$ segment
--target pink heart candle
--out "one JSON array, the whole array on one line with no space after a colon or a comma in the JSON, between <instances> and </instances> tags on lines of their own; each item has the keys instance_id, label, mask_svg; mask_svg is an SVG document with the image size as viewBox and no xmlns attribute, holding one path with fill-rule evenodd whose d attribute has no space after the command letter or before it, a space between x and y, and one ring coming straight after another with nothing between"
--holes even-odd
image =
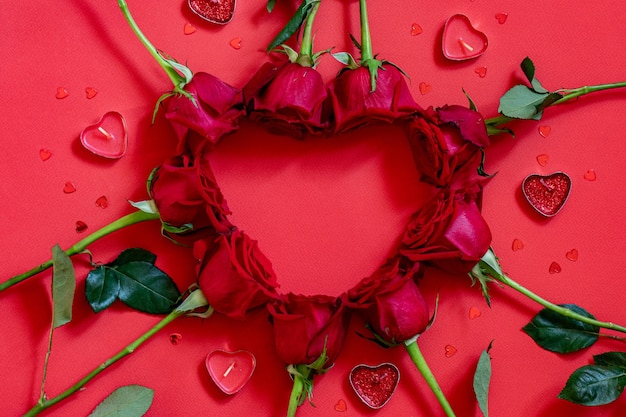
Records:
<instances>
[{"instance_id":1,"label":"pink heart candle","mask_svg":"<svg viewBox=\"0 0 626 417\"><path fill-rule=\"evenodd\" d=\"M473 27L468 17L462 14L456 14L448 18L444 26L442 42L442 49L444 56L448 59L458 61L473 59L481 55L486 51L488 44L487 36Z\"/></svg>"},{"instance_id":2,"label":"pink heart candle","mask_svg":"<svg viewBox=\"0 0 626 417\"><path fill-rule=\"evenodd\" d=\"M522 183L522 191L525 198L534 209L543 216L551 217L557 214L562 208L567 200L571 190L571 179L565 172L557 172L545 176L537 174L532 174L526 177Z\"/></svg>"},{"instance_id":3,"label":"pink heart candle","mask_svg":"<svg viewBox=\"0 0 626 417\"><path fill-rule=\"evenodd\" d=\"M362 364L354 367L350 373L349 378L350 383L354 391L364 404L373 409L380 409L387 403L393 394L399 382L400 374L398 368L394 365L390 363L383 363L376 366L370 366Z\"/></svg>"},{"instance_id":4,"label":"pink heart candle","mask_svg":"<svg viewBox=\"0 0 626 417\"><path fill-rule=\"evenodd\" d=\"M223 350L215 350L207 355L205 363L208 372L211 378L218 387L226 394L231 395L241 390L251 377L256 366L256 360L254 355L248 351L242 350L231 352Z\"/></svg>"},{"instance_id":5,"label":"pink heart candle","mask_svg":"<svg viewBox=\"0 0 626 417\"><path fill-rule=\"evenodd\" d=\"M126 122L123 116L117 112L112 111L104 114L96 124L85 127L79 136L82 144L86 149L95 154L107 158L114 159L121 158L126 153L128 139Z\"/></svg>"}]
</instances>

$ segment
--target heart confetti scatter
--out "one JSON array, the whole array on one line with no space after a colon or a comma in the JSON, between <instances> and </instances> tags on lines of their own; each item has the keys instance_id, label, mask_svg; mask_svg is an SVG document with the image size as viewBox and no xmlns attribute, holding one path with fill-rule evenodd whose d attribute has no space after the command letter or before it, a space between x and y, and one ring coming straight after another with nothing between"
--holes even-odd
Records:
<instances>
[{"instance_id":1,"label":"heart confetti scatter","mask_svg":"<svg viewBox=\"0 0 626 417\"><path fill-rule=\"evenodd\" d=\"M43 148L39 151L40 160L45 161L51 158L52 154L52 153L50 150Z\"/></svg>"},{"instance_id":2,"label":"heart confetti scatter","mask_svg":"<svg viewBox=\"0 0 626 417\"><path fill-rule=\"evenodd\" d=\"M256 367L256 359L254 355L248 351L242 350L231 352L223 350L215 350L207 355L205 363L207 371L214 382L224 393L231 395L241 390L251 377Z\"/></svg>"},{"instance_id":3,"label":"heart confetti scatter","mask_svg":"<svg viewBox=\"0 0 626 417\"><path fill-rule=\"evenodd\" d=\"M485 77L487 73L487 68L486 66L483 66L475 68L474 72L481 78L485 78Z\"/></svg>"},{"instance_id":4,"label":"heart confetti scatter","mask_svg":"<svg viewBox=\"0 0 626 417\"><path fill-rule=\"evenodd\" d=\"M585 180L590 181L595 181L597 177L594 169L588 169L585 173L583 177Z\"/></svg>"},{"instance_id":5,"label":"heart confetti scatter","mask_svg":"<svg viewBox=\"0 0 626 417\"><path fill-rule=\"evenodd\" d=\"M410 32L412 36L416 36L422 33L423 31L422 27L418 24L417 23L413 23L411 26L411 30Z\"/></svg>"},{"instance_id":6,"label":"heart confetti scatter","mask_svg":"<svg viewBox=\"0 0 626 417\"><path fill-rule=\"evenodd\" d=\"M185 23L183 31L185 35L188 35L192 34L196 32L196 28L191 24L189 23Z\"/></svg>"},{"instance_id":7,"label":"heart confetti scatter","mask_svg":"<svg viewBox=\"0 0 626 417\"><path fill-rule=\"evenodd\" d=\"M540 166L545 167L547 164L549 159L549 155L545 154L538 154L536 158L537 161Z\"/></svg>"},{"instance_id":8,"label":"heart confetti scatter","mask_svg":"<svg viewBox=\"0 0 626 417\"><path fill-rule=\"evenodd\" d=\"M557 214L562 208L567 200L571 190L571 179L565 172L558 172L545 176L537 174L532 174L526 177L522 184L522 189L524 197L537 212L547 217L551 217Z\"/></svg>"},{"instance_id":9,"label":"heart confetti scatter","mask_svg":"<svg viewBox=\"0 0 626 417\"><path fill-rule=\"evenodd\" d=\"M444 347L444 353L446 358L449 358L453 356L458 352L457 348L452 345L449 345L449 344Z\"/></svg>"},{"instance_id":10,"label":"heart confetti scatter","mask_svg":"<svg viewBox=\"0 0 626 417\"><path fill-rule=\"evenodd\" d=\"M86 223L82 221L78 220L80 221L76 221L75 228L77 233L81 233L85 231L88 227Z\"/></svg>"},{"instance_id":11,"label":"heart confetti scatter","mask_svg":"<svg viewBox=\"0 0 626 417\"><path fill-rule=\"evenodd\" d=\"M578 260L579 254L578 250L574 248L567 252L566 253L565 255L567 259L573 262L575 262Z\"/></svg>"},{"instance_id":12,"label":"heart confetti scatter","mask_svg":"<svg viewBox=\"0 0 626 417\"><path fill-rule=\"evenodd\" d=\"M69 92L64 88L62 87L58 87L56 91L55 97L58 99L63 99L69 96Z\"/></svg>"},{"instance_id":13,"label":"heart confetti scatter","mask_svg":"<svg viewBox=\"0 0 626 417\"><path fill-rule=\"evenodd\" d=\"M241 47L241 43L242 39L239 37L235 37L237 38L233 38L229 43L234 49L239 50Z\"/></svg>"},{"instance_id":14,"label":"heart confetti scatter","mask_svg":"<svg viewBox=\"0 0 626 417\"><path fill-rule=\"evenodd\" d=\"M69 194L73 193L77 190L76 189L75 185L71 182L69 182L69 181L65 183L63 190L64 193Z\"/></svg>"},{"instance_id":15,"label":"heart confetti scatter","mask_svg":"<svg viewBox=\"0 0 626 417\"><path fill-rule=\"evenodd\" d=\"M550 135L551 131L551 127L546 125L542 126L539 126L538 129L539 133L542 137L546 138Z\"/></svg>"},{"instance_id":16,"label":"heart confetti scatter","mask_svg":"<svg viewBox=\"0 0 626 417\"><path fill-rule=\"evenodd\" d=\"M468 315L471 320L475 319L481 316L481 310L476 307L472 306L469 310L469 314Z\"/></svg>"},{"instance_id":17,"label":"heart confetti scatter","mask_svg":"<svg viewBox=\"0 0 626 417\"><path fill-rule=\"evenodd\" d=\"M106 158L115 159L121 158L126 153L128 139L126 122L124 118L120 113L114 112L106 112L96 124L85 127L79 136L82 144L86 149L95 154Z\"/></svg>"},{"instance_id":18,"label":"heart confetti scatter","mask_svg":"<svg viewBox=\"0 0 626 417\"><path fill-rule=\"evenodd\" d=\"M423 95L427 94L431 91L432 87L431 85L425 82L421 82L419 85L419 89L421 94Z\"/></svg>"},{"instance_id":19,"label":"heart confetti scatter","mask_svg":"<svg viewBox=\"0 0 626 417\"><path fill-rule=\"evenodd\" d=\"M550 265L548 270L550 274L560 273L562 270L562 269L559 263L553 261Z\"/></svg>"},{"instance_id":20,"label":"heart confetti scatter","mask_svg":"<svg viewBox=\"0 0 626 417\"><path fill-rule=\"evenodd\" d=\"M506 21L508 17L508 14L506 13L497 13L495 16L495 17L499 24L504 24Z\"/></svg>"},{"instance_id":21,"label":"heart confetti scatter","mask_svg":"<svg viewBox=\"0 0 626 417\"><path fill-rule=\"evenodd\" d=\"M86 87L85 90L86 97L87 99L91 99L95 97L97 95L98 91L92 87Z\"/></svg>"},{"instance_id":22,"label":"heart confetti scatter","mask_svg":"<svg viewBox=\"0 0 626 417\"><path fill-rule=\"evenodd\" d=\"M487 36L482 32L474 28L468 17L462 14L456 14L448 18L444 26L442 42L442 48L443 54L447 59L457 61L467 60L479 57L487 50L488 44Z\"/></svg>"},{"instance_id":23,"label":"heart confetti scatter","mask_svg":"<svg viewBox=\"0 0 626 417\"><path fill-rule=\"evenodd\" d=\"M346 400L341 399L335 404L334 409L335 411L342 412L346 412L347 410L347 405L345 401Z\"/></svg>"},{"instance_id":24,"label":"heart confetti scatter","mask_svg":"<svg viewBox=\"0 0 626 417\"><path fill-rule=\"evenodd\" d=\"M102 209L106 209L108 206L108 201L107 197L103 195L98 198L95 203L96 206L102 208Z\"/></svg>"},{"instance_id":25,"label":"heart confetti scatter","mask_svg":"<svg viewBox=\"0 0 626 417\"><path fill-rule=\"evenodd\" d=\"M208 22L216 24L225 24L231 21L234 15L236 4L236 0L188 0L188 6L192 12Z\"/></svg>"},{"instance_id":26,"label":"heart confetti scatter","mask_svg":"<svg viewBox=\"0 0 626 417\"><path fill-rule=\"evenodd\" d=\"M512 245L512 250L514 251L518 251L523 249L524 247L524 242L517 238L513 240Z\"/></svg>"},{"instance_id":27,"label":"heart confetti scatter","mask_svg":"<svg viewBox=\"0 0 626 417\"><path fill-rule=\"evenodd\" d=\"M362 402L373 409L380 409L387 403L395 391L399 381L400 375L398 368L394 365L390 363L383 363L376 366L358 365L352 369L348 378L353 389Z\"/></svg>"}]
</instances>

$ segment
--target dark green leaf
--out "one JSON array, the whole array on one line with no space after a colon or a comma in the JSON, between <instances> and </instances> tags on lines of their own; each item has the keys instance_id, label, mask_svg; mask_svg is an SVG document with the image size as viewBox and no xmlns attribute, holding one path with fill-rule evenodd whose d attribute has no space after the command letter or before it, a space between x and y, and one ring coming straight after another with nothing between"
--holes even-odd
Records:
<instances>
[{"instance_id":1,"label":"dark green leaf","mask_svg":"<svg viewBox=\"0 0 626 417\"><path fill-rule=\"evenodd\" d=\"M152 389L138 385L131 385L118 388L99 404L88 417L141 417L147 412L153 402L154 392Z\"/></svg>"},{"instance_id":2,"label":"dark green leaf","mask_svg":"<svg viewBox=\"0 0 626 417\"><path fill-rule=\"evenodd\" d=\"M117 298L119 293L120 285L118 274L116 270L107 266L100 266L89 272L86 279L85 293L87 300L94 312L97 313L109 307Z\"/></svg>"},{"instance_id":3,"label":"dark green leaf","mask_svg":"<svg viewBox=\"0 0 626 417\"><path fill-rule=\"evenodd\" d=\"M594 344L598 339L599 331L599 327L584 323L578 320L567 317L548 309L543 309L523 329L537 344L545 349L558 353L567 353L577 351L588 347ZM592 315L583 309L573 304L566 304L561 306L579 314L590 318L594 318Z\"/></svg>"},{"instance_id":4,"label":"dark green leaf","mask_svg":"<svg viewBox=\"0 0 626 417\"><path fill-rule=\"evenodd\" d=\"M541 118L541 112L538 108L550 94L548 93L537 93L527 86L521 85L516 85L505 93L501 98L498 110L503 115L513 118L521 119L538 120Z\"/></svg>"},{"instance_id":5,"label":"dark green leaf","mask_svg":"<svg viewBox=\"0 0 626 417\"><path fill-rule=\"evenodd\" d=\"M275 6L276 0L268 0L266 6L267 11L270 13L272 12Z\"/></svg>"},{"instance_id":6,"label":"dark green leaf","mask_svg":"<svg viewBox=\"0 0 626 417\"><path fill-rule=\"evenodd\" d=\"M57 244L52 249L53 272L52 287L53 315L52 328L57 328L71 321L72 319L72 308L76 285L75 273L71 259Z\"/></svg>"},{"instance_id":7,"label":"dark green leaf","mask_svg":"<svg viewBox=\"0 0 626 417\"><path fill-rule=\"evenodd\" d=\"M602 354L592 356L594 357L595 364L603 366L610 366L619 367L626 370L626 352L607 352Z\"/></svg>"},{"instance_id":8,"label":"dark green leaf","mask_svg":"<svg viewBox=\"0 0 626 417\"><path fill-rule=\"evenodd\" d=\"M139 261L145 262L149 263L154 264L156 260L156 255L144 249L140 248L131 248L123 251L118 256L115 260L107 265L113 267L122 265L130 262Z\"/></svg>"},{"instance_id":9,"label":"dark green leaf","mask_svg":"<svg viewBox=\"0 0 626 417\"><path fill-rule=\"evenodd\" d=\"M521 66L522 70L530 83L531 83L532 89L538 93L548 93L548 90L545 89L535 77L535 68L534 63L527 57L522 61Z\"/></svg>"},{"instance_id":10,"label":"dark green leaf","mask_svg":"<svg viewBox=\"0 0 626 417\"><path fill-rule=\"evenodd\" d=\"M479 407L484 416L488 417L488 394L492 370L491 363L491 359L487 349L482 352L479 358L473 380L473 387Z\"/></svg>"},{"instance_id":11,"label":"dark green leaf","mask_svg":"<svg viewBox=\"0 0 626 417\"><path fill-rule=\"evenodd\" d=\"M303 24L312 8L313 2L309 0L303 0L301 4L287 24L271 42L267 48L268 52L272 50L289 39Z\"/></svg>"},{"instance_id":12,"label":"dark green leaf","mask_svg":"<svg viewBox=\"0 0 626 417\"><path fill-rule=\"evenodd\" d=\"M576 370L569 378L563 390L559 393L558 398L570 401L580 405L595 406L611 403L617 399L623 391L626 384L626 372L623 368L610 366L588 365Z\"/></svg>"},{"instance_id":13,"label":"dark green leaf","mask_svg":"<svg viewBox=\"0 0 626 417\"><path fill-rule=\"evenodd\" d=\"M180 292L169 276L151 263L138 261L128 263L117 268L119 275L120 284L119 297L124 303L133 308L144 312L156 314L163 314L171 312L180 296Z\"/></svg>"}]
</instances>

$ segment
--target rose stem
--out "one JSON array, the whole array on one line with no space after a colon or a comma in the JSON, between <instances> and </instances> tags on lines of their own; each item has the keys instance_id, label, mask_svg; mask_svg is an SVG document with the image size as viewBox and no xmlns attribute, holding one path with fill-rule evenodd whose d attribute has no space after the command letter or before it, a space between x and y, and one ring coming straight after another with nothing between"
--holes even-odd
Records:
<instances>
[{"instance_id":1,"label":"rose stem","mask_svg":"<svg viewBox=\"0 0 626 417\"><path fill-rule=\"evenodd\" d=\"M310 378L310 374L313 370L305 365L295 365L296 372L292 372L293 378L293 386L290 397L287 415L287 417L294 417L296 413L298 406L302 404L303 400L302 397L305 393L306 380Z\"/></svg>"},{"instance_id":2,"label":"rose stem","mask_svg":"<svg viewBox=\"0 0 626 417\"><path fill-rule=\"evenodd\" d=\"M587 86L571 89L560 89L555 92L565 93L563 97L550 104L548 107L555 105L564 103L572 99L595 92L606 90L626 87L626 82L617 82L619 83L598 84L600 85ZM514 119L504 115L499 115L485 120L486 126L501 126Z\"/></svg>"},{"instance_id":3,"label":"rose stem","mask_svg":"<svg viewBox=\"0 0 626 417\"><path fill-rule=\"evenodd\" d=\"M159 218L158 214L147 213L139 210L116 220L91 234L73 245L65 252L68 256L72 256L84 251L88 245L113 232L136 223ZM45 270L52 266L52 260L48 260L26 272L15 276L8 280L0 284L0 292Z\"/></svg>"},{"instance_id":4,"label":"rose stem","mask_svg":"<svg viewBox=\"0 0 626 417\"><path fill-rule=\"evenodd\" d=\"M436 380L432 372L428 366L423 355L420 350L417 343L417 338L413 338L405 341L404 345L413 362L424 378L440 404L445 413L446 416L451 417L456 417L442 390Z\"/></svg>"},{"instance_id":5,"label":"rose stem","mask_svg":"<svg viewBox=\"0 0 626 417\"><path fill-rule=\"evenodd\" d=\"M373 59L373 51L371 43L371 37L368 19L366 0L359 0L360 10L361 41L361 62L365 62L369 60Z\"/></svg>"},{"instance_id":6,"label":"rose stem","mask_svg":"<svg viewBox=\"0 0 626 417\"><path fill-rule=\"evenodd\" d=\"M101 364L80 380L60 394L55 397L48 399L41 398L37 404L22 417L30 417L35 416L70 396L79 390L99 374L115 363L134 352L138 347L171 322L183 315L201 307L207 306L208 302L200 290L195 290L173 311L133 342L127 346L118 353Z\"/></svg>"},{"instance_id":7,"label":"rose stem","mask_svg":"<svg viewBox=\"0 0 626 417\"><path fill-rule=\"evenodd\" d=\"M604 322L581 315L564 307L555 304L543 298L529 290L510 278L503 274L492 274L493 278L522 294L541 305L557 313L569 318L583 322L590 325L626 333L626 327L621 326L610 322Z\"/></svg>"},{"instance_id":8,"label":"rose stem","mask_svg":"<svg viewBox=\"0 0 626 417\"><path fill-rule=\"evenodd\" d=\"M314 20L320 4L321 0L314 3L310 11L305 24L302 38L302 42L296 63L306 67L311 67L315 65L313 61L313 51L312 28Z\"/></svg>"}]
</instances>

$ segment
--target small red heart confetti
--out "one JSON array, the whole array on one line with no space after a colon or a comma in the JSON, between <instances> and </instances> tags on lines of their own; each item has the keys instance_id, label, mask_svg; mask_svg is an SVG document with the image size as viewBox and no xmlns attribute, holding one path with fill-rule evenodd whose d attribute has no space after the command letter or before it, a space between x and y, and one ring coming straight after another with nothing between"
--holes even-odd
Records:
<instances>
[{"instance_id":1,"label":"small red heart confetti","mask_svg":"<svg viewBox=\"0 0 626 417\"><path fill-rule=\"evenodd\" d=\"M340 412L346 412L347 410L347 405L345 401L346 400L341 399L335 404L334 409L335 411Z\"/></svg>"},{"instance_id":2,"label":"small red heart confetti","mask_svg":"<svg viewBox=\"0 0 626 417\"><path fill-rule=\"evenodd\" d=\"M560 273L562 270L561 265L556 262L553 261L550 265L548 270L550 274Z\"/></svg>"},{"instance_id":3,"label":"small red heart confetti","mask_svg":"<svg viewBox=\"0 0 626 417\"><path fill-rule=\"evenodd\" d=\"M66 98L69 94L69 93L66 89L62 87L58 87L56 91L55 97L58 99L62 99Z\"/></svg>"},{"instance_id":4,"label":"small red heart confetti","mask_svg":"<svg viewBox=\"0 0 626 417\"><path fill-rule=\"evenodd\" d=\"M52 152L50 150L42 148L41 150L40 148L39 155L41 160L44 161L48 160L52 156Z\"/></svg>"},{"instance_id":5,"label":"small red heart confetti","mask_svg":"<svg viewBox=\"0 0 626 417\"><path fill-rule=\"evenodd\" d=\"M106 209L108 206L108 201L107 197L103 195L98 198L95 203L96 206L102 208L102 209Z\"/></svg>"},{"instance_id":6,"label":"small red heart confetti","mask_svg":"<svg viewBox=\"0 0 626 417\"><path fill-rule=\"evenodd\" d=\"M516 238L516 239L513 240L512 245L512 250L514 251L518 251L523 249L525 245L524 244L521 240Z\"/></svg>"},{"instance_id":7,"label":"small red heart confetti","mask_svg":"<svg viewBox=\"0 0 626 417\"><path fill-rule=\"evenodd\" d=\"M194 34L192 33L196 32L196 28L191 24L189 23L185 23L184 28L184 34L187 35Z\"/></svg>"},{"instance_id":8,"label":"small red heart confetti","mask_svg":"<svg viewBox=\"0 0 626 417\"><path fill-rule=\"evenodd\" d=\"M458 352L457 348L449 344L444 347L445 355L446 358L449 358L453 356Z\"/></svg>"},{"instance_id":9,"label":"small red heart confetti","mask_svg":"<svg viewBox=\"0 0 626 417\"><path fill-rule=\"evenodd\" d=\"M585 173L583 177L585 180L590 181L595 181L597 177L594 169L588 169Z\"/></svg>"},{"instance_id":10,"label":"small red heart confetti","mask_svg":"<svg viewBox=\"0 0 626 417\"><path fill-rule=\"evenodd\" d=\"M421 82L419 85L419 89L421 94L423 95L427 94L431 91L432 87L431 85L425 82Z\"/></svg>"},{"instance_id":11,"label":"small red heart confetti","mask_svg":"<svg viewBox=\"0 0 626 417\"><path fill-rule=\"evenodd\" d=\"M495 17L499 24L504 24L506 21L508 17L508 14L506 13L497 13L495 16Z\"/></svg>"},{"instance_id":12,"label":"small red heart confetti","mask_svg":"<svg viewBox=\"0 0 626 417\"><path fill-rule=\"evenodd\" d=\"M472 306L469 310L469 319L475 319L481 316L481 311L477 308Z\"/></svg>"},{"instance_id":13,"label":"small red heart confetti","mask_svg":"<svg viewBox=\"0 0 626 417\"><path fill-rule=\"evenodd\" d=\"M203 19L211 23L220 24L225 24L231 21L234 15L236 4L236 0L188 0L187 4L191 11Z\"/></svg>"},{"instance_id":14,"label":"small red heart confetti","mask_svg":"<svg viewBox=\"0 0 626 417\"><path fill-rule=\"evenodd\" d=\"M215 350L207 355L205 362L206 368L211 378L220 389L225 393L229 395L233 394L241 390L251 377L256 367L256 359L252 353L242 350L231 352L223 350Z\"/></svg>"},{"instance_id":15,"label":"small red heart confetti","mask_svg":"<svg viewBox=\"0 0 626 417\"><path fill-rule=\"evenodd\" d=\"M481 55L486 51L488 44L487 36L473 27L468 17L462 14L456 14L448 18L444 26L442 41L442 47L443 55L448 59L458 61L472 59Z\"/></svg>"},{"instance_id":16,"label":"small red heart confetti","mask_svg":"<svg viewBox=\"0 0 626 417\"><path fill-rule=\"evenodd\" d=\"M170 343L173 345L177 345L179 344L181 339L182 339L182 335L179 333L172 333L169 335Z\"/></svg>"},{"instance_id":17,"label":"small red heart confetti","mask_svg":"<svg viewBox=\"0 0 626 417\"><path fill-rule=\"evenodd\" d=\"M98 91L92 87L88 87L86 88L85 89L86 97L87 99L91 99L95 97L97 95Z\"/></svg>"},{"instance_id":18,"label":"small red heart confetti","mask_svg":"<svg viewBox=\"0 0 626 417\"><path fill-rule=\"evenodd\" d=\"M545 138L546 138L550 135L551 131L551 127L546 125L542 125L544 126L539 126L538 130L540 135Z\"/></svg>"},{"instance_id":19,"label":"small red heart confetti","mask_svg":"<svg viewBox=\"0 0 626 417\"><path fill-rule=\"evenodd\" d=\"M535 210L546 217L550 217L555 215L561 210L568 198L571 188L571 180L569 176L563 172L558 172L545 176L534 174L527 176L522 183L522 189L524 197Z\"/></svg>"},{"instance_id":20,"label":"small red heart confetti","mask_svg":"<svg viewBox=\"0 0 626 417\"><path fill-rule=\"evenodd\" d=\"M75 226L76 230L77 233L81 233L85 231L88 227L86 223L82 221L78 220L80 221L77 221Z\"/></svg>"},{"instance_id":21,"label":"small red heart confetti","mask_svg":"<svg viewBox=\"0 0 626 417\"><path fill-rule=\"evenodd\" d=\"M566 259L571 260L569 261L575 262L578 260L579 254L578 250L574 248L567 252L566 253L565 255Z\"/></svg>"},{"instance_id":22,"label":"small red heart confetti","mask_svg":"<svg viewBox=\"0 0 626 417\"><path fill-rule=\"evenodd\" d=\"M547 164L549 159L549 155L545 154L539 154L541 155L537 155L536 159L539 165L543 167L545 167Z\"/></svg>"},{"instance_id":23,"label":"small red heart confetti","mask_svg":"<svg viewBox=\"0 0 626 417\"><path fill-rule=\"evenodd\" d=\"M390 363L383 363L376 366L358 365L350 371L349 380L354 391L364 404L373 409L380 409L387 403L395 391L399 381L400 375L398 368L394 365Z\"/></svg>"},{"instance_id":24,"label":"small red heart confetti","mask_svg":"<svg viewBox=\"0 0 626 417\"><path fill-rule=\"evenodd\" d=\"M474 69L474 72L481 78L485 78L485 77L487 73L487 68L486 66L482 66Z\"/></svg>"},{"instance_id":25,"label":"small red heart confetti","mask_svg":"<svg viewBox=\"0 0 626 417\"><path fill-rule=\"evenodd\" d=\"M81 144L88 150L97 155L107 158L114 159L120 158L126 153L128 139L126 122L123 116L119 113L111 111L104 114L96 124L85 127L80 135Z\"/></svg>"},{"instance_id":26,"label":"small red heart confetti","mask_svg":"<svg viewBox=\"0 0 626 417\"><path fill-rule=\"evenodd\" d=\"M239 50L241 47L241 41L242 41L240 37L235 37L237 38L233 38L229 43L234 49Z\"/></svg>"},{"instance_id":27,"label":"small red heart confetti","mask_svg":"<svg viewBox=\"0 0 626 417\"><path fill-rule=\"evenodd\" d=\"M423 31L422 27L418 24L417 23L413 23L411 26L411 30L410 33L412 36L416 36L422 33Z\"/></svg>"},{"instance_id":28,"label":"small red heart confetti","mask_svg":"<svg viewBox=\"0 0 626 417\"><path fill-rule=\"evenodd\" d=\"M66 182L64 188L63 187L63 192L67 194L73 193L77 190L76 189L75 185L71 182Z\"/></svg>"}]
</instances>

